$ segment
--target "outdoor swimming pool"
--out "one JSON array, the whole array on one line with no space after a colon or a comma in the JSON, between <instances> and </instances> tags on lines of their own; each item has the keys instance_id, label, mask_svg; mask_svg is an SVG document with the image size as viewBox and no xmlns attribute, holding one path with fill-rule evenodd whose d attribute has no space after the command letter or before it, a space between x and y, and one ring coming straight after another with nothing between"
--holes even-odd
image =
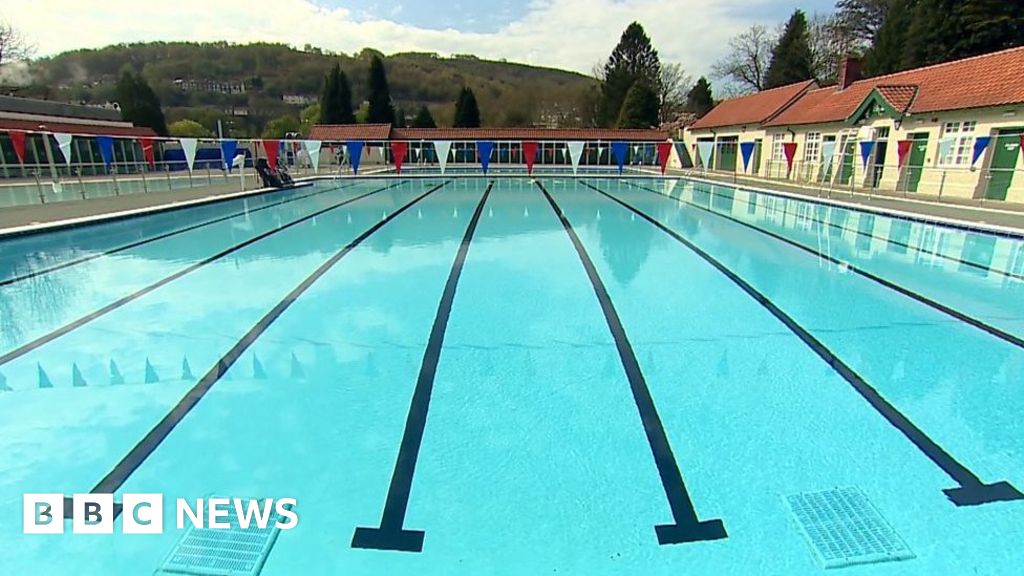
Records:
<instances>
[{"instance_id":1,"label":"outdoor swimming pool","mask_svg":"<svg viewBox=\"0 0 1024 576\"><path fill-rule=\"evenodd\" d=\"M822 574L829 565L902 558L836 570L860 575L1017 574L1024 561L1024 311L1024 241L673 178L450 178L341 180L107 224L0 240L0 572L6 574L162 574L184 533L172 528L157 535L22 535L23 493L163 493L169 527L175 518L174 497L295 497L299 527L278 533L262 575Z\"/></svg>"}]
</instances>

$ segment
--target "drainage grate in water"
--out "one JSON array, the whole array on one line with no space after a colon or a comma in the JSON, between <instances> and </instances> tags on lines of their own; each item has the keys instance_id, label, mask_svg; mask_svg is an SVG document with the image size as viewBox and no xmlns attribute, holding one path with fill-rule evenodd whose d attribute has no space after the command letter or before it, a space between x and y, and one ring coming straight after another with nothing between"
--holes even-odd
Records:
<instances>
[{"instance_id":1,"label":"drainage grate in water","mask_svg":"<svg viewBox=\"0 0 1024 576\"><path fill-rule=\"evenodd\" d=\"M821 492L803 493L787 496L786 500L797 524L822 567L827 569L862 564L903 560L914 558L914 554L902 539L862 492L856 488L841 488Z\"/></svg>"},{"instance_id":2,"label":"drainage grate in water","mask_svg":"<svg viewBox=\"0 0 1024 576\"><path fill-rule=\"evenodd\" d=\"M191 525L165 560L157 574L199 576L258 576L280 532L276 525L282 518L274 512L265 528L261 529L254 522L243 530L232 512L226 519L231 525L230 529L220 529L196 528Z\"/></svg>"}]
</instances>

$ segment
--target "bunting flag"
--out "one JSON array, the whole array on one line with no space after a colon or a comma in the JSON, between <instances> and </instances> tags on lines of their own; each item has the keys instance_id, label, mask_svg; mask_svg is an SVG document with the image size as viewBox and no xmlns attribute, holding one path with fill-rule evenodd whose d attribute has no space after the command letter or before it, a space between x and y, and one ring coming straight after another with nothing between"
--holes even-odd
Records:
<instances>
[{"instance_id":1,"label":"bunting flag","mask_svg":"<svg viewBox=\"0 0 1024 576\"><path fill-rule=\"evenodd\" d=\"M484 174L487 174L489 166L490 158L493 148L494 143L489 141L477 141L477 149Z\"/></svg>"},{"instance_id":2,"label":"bunting flag","mask_svg":"<svg viewBox=\"0 0 1024 576\"><path fill-rule=\"evenodd\" d=\"M948 137L940 139L938 146L938 162L944 162L946 157L950 155L952 148L954 144L954 138Z\"/></svg>"},{"instance_id":3,"label":"bunting flag","mask_svg":"<svg viewBox=\"0 0 1024 576\"><path fill-rule=\"evenodd\" d=\"M114 157L113 146L114 142L112 137L108 136L97 136L96 139L100 152L103 161L106 169L109 170L113 162Z\"/></svg>"},{"instance_id":4,"label":"bunting flag","mask_svg":"<svg viewBox=\"0 0 1024 576\"><path fill-rule=\"evenodd\" d=\"M532 175L534 164L535 164L538 147L538 143L531 141L525 141L521 143L523 158L528 170L528 175Z\"/></svg>"},{"instance_id":5,"label":"bunting flag","mask_svg":"<svg viewBox=\"0 0 1024 576\"><path fill-rule=\"evenodd\" d=\"M685 159L691 158L687 151L686 142L676 142L675 145L676 151L680 164L683 168L687 168L687 160ZM692 165L692 158L689 163Z\"/></svg>"},{"instance_id":6,"label":"bunting flag","mask_svg":"<svg viewBox=\"0 0 1024 576\"><path fill-rule=\"evenodd\" d=\"M141 137L137 139L147 163L150 168L155 168L155 141L153 138L145 137Z\"/></svg>"},{"instance_id":7,"label":"bunting flag","mask_svg":"<svg viewBox=\"0 0 1024 576\"><path fill-rule=\"evenodd\" d=\"M364 145L363 141L347 141L345 145L354 174L358 174L358 170L362 156Z\"/></svg>"},{"instance_id":8,"label":"bunting flag","mask_svg":"<svg viewBox=\"0 0 1024 576\"><path fill-rule=\"evenodd\" d=\"M866 167L869 159L877 142L873 141L861 141L860 144L860 150L862 159L863 167L867 168Z\"/></svg>"},{"instance_id":9,"label":"bunting flag","mask_svg":"<svg viewBox=\"0 0 1024 576\"><path fill-rule=\"evenodd\" d=\"M184 152L187 165L190 172L193 171L198 141L196 138L180 138L179 141Z\"/></svg>"},{"instance_id":10,"label":"bunting flag","mask_svg":"<svg viewBox=\"0 0 1024 576\"><path fill-rule=\"evenodd\" d=\"M983 154L991 140L991 136L980 136L975 139L974 148L973 147L972 167Z\"/></svg>"},{"instance_id":11,"label":"bunting flag","mask_svg":"<svg viewBox=\"0 0 1024 576\"><path fill-rule=\"evenodd\" d=\"M823 165L823 174L828 172L830 170L837 145L836 141L832 140L833 141L824 141L821 148Z\"/></svg>"},{"instance_id":12,"label":"bunting flag","mask_svg":"<svg viewBox=\"0 0 1024 576\"><path fill-rule=\"evenodd\" d=\"M755 146L755 142L743 142L739 144L742 159L743 163L743 168L744 172L747 172L749 168L749 163L754 151Z\"/></svg>"},{"instance_id":13,"label":"bunting flag","mask_svg":"<svg viewBox=\"0 0 1024 576\"><path fill-rule=\"evenodd\" d=\"M699 158L703 169L708 170L710 167L711 158L714 146L714 143L709 141L701 141L697 143L697 145Z\"/></svg>"},{"instance_id":14,"label":"bunting flag","mask_svg":"<svg viewBox=\"0 0 1024 576\"><path fill-rule=\"evenodd\" d=\"M1020 136L1020 144L1019 149L1023 154L1024 152L1024 134L1023 132Z\"/></svg>"},{"instance_id":15,"label":"bunting flag","mask_svg":"<svg viewBox=\"0 0 1024 576\"><path fill-rule=\"evenodd\" d=\"M221 141L222 160L224 166L230 174L233 166L233 161L237 151L238 145L237 140L226 139Z\"/></svg>"},{"instance_id":16,"label":"bunting flag","mask_svg":"<svg viewBox=\"0 0 1024 576\"><path fill-rule=\"evenodd\" d=\"M618 141L611 143L611 149L617 163L619 175L623 173L629 150L629 146L627 142Z\"/></svg>"},{"instance_id":17,"label":"bunting flag","mask_svg":"<svg viewBox=\"0 0 1024 576\"><path fill-rule=\"evenodd\" d=\"M784 155L786 159L787 165L787 171L792 171L793 164L798 146L798 143L794 142L783 142L783 149Z\"/></svg>"},{"instance_id":18,"label":"bunting flag","mask_svg":"<svg viewBox=\"0 0 1024 576\"><path fill-rule=\"evenodd\" d=\"M12 131L8 133L16 155L20 163L24 164L25 160L26 138L26 132Z\"/></svg>"},{"instance_id":19,"label":"bunting flag","mask_svg":"<svg viewBox=\"0 0 1024 576\"><path fill-rule=\"evenodd\" d=\"M900 140L898 143L898 169L902 169L913 145L914 140Z\"/></svg>"},{"instance_id":20,"label":"bunting flag","mask_svg":"<svg viewBox=\"0 0 1024 576\"><path fill-rule=\"evenodd\" d=\"M570 159L573 167L573 172L575 176L577 174L585 143L581 141L572 141L567 143L568 150L570 155Z\"/></svg>"},{"instance_id":21,"label":"bunting flag","mask_svg":"<svg viewBox=\"0 0 1024 576\"><path fill-rule=\"evenodd\" d=\"M402 141L393 141L389 143L393 162L395 166L397 174L401 174L402 167L405 156L408 150L408 142Z\"/></svg>"},{"instance_id":22,"label":"bunting flag","mask_svg":"<svg viewBox=\"0 0 1024 576\"><path fill-rule=\"evenodd\" d=\"M433 142L433 143L442 176L445 172L452 143L451 141L443 140L438 140Z\"/></svg>"},{"instance_id":23,"label":"bunting flag","mask_svg":"<svg viewBox=\"0 0 1024 576\"><path fill-rule=\"evenodd\" d=\"M280 140L263 140L262 144L265 152L268 164L271 169L276 169L280 148Z\"/></svg>"},{"instance_id":24,"label":"bunting flag","mask_svg":"<svg viewBox=\"0 0 1024 576\"><path fill-rule=\"evenodd\" d=\"M308 155L312 167L315 173L318 173L319 162L322 146L322 141L318 140L303 140L302 144Z\"/></svg>"},{"instance_id":25,"label":"bunting flag","mask_svg":"<svg viewBox=\"0 0 1024 576\"><path fill-rule=\"evenodd\" d=\"M71 164L71 148L73 137L71 134L61 133L54 133L53 135L57 142L60 151L64 158L64 159L69 167Z\"/></svg>"},{"instance_id":26,"label":"bunting flag","mask_svg":"<svg viewBox=\"0 0 1024 576\"><path fill-rule=\"evenodd\" d=\"M657 152L658 162L663 176L666 172L673 148L673 143L669 141L665 142L661 142L657 143Z\"/></svg>"}]
</instances>

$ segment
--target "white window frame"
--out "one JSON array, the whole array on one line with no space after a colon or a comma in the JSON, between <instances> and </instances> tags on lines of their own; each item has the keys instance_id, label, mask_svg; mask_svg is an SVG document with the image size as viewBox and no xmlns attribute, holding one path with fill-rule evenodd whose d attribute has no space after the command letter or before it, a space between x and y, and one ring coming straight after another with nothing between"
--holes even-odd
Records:
<instances>
[{"instance_id":1,"label":"white window frame","mask_svg":"<svg viewBox=\"0 0 1024 576\"><path fill-rule=\"evenodd\" d=\"M953 143L947 154L939 157L938 166L966 166L970 164L977 125L976 121L956 121L944 123L940 137L940 141L952 137Z\"/></svg>"},{"instance_id":2,"label":"white window frame","mask_svg":"<svg viewBox=\"0 0 1024 576\"><path fill-rule=\"evenodd\" d=\"M821 158L822 132L808 132L805 137L804 158L805 163L813 164L819 162Z\"/></svg>"},{"instance_id":3,"label":"white window frame","mask_svg":"<svg viewBox=\"0 0 1024 576\"><path fill-rule=\"evenodd\" d=\"M777 162L785 160L785 155L783 145L785 137L785 133L774 133L772 136L772 161Z\"/></svg>"}]
</instances>

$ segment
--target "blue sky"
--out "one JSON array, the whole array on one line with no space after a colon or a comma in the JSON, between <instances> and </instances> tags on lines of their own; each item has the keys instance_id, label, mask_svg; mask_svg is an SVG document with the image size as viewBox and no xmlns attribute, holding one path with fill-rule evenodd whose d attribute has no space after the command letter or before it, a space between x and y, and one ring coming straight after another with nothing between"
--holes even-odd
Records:
<instances>
[{"instance_id":1,"label":"blue sky","mask_svg":"<svg viewBox=\"0 0 1024 576\"><path fill-rule=\"evenodd\" d=\"M170 1L106 0L91 3L78 0L36 0L19 5L17 10L0 9L0 17L8 19L38 46L39 56L71 49L100 47L114 43L155 40L229 41L236 42L266 41L283 42L299 47L310 44L334 51L353 53L370 46L386 52L427 51L442 54L471 53L486 57L569 69L587 73L610 53L623 29L635 19L644 25L664 61L680 63L691 75L707 74L711 64L725 53L729 38L755 23L774 24L787 18L798 6L810 14L830 12L834 0L543 0L455 0L439 1L383 0L174 0Z\"/></svg>"}]
</instances>

